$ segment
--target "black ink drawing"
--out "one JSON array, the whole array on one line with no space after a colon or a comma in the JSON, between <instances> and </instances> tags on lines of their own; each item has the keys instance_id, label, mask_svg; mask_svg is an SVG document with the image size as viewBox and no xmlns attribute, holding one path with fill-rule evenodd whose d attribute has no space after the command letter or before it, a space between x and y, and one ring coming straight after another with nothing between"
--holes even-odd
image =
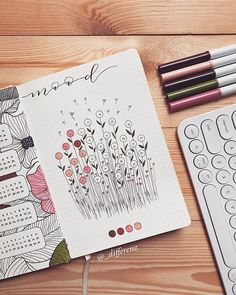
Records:
<instances>
[{"instance_id":1,"label":"black ink drawing","mask_svg":"<svg viewBox=\"0 0 236 295\"><path fill-rule=\"evenodd\" d=\"M86 219L96 218L97 219L104 215L110 217L123 212L129 212L135 209L145 207L158 199L155 171L155 164L148 153L149 144L144 135L138 133L130 120L126 120L123 126L119 126L113 116L105 121L103 111L97 110L94 117L94 123L90 118L86 118L83 125L77 130L68 129L66 133L67 140L62 145L62 150L55 153L55 157L58 162L58 167L61 171L66 182L70 193L81 215ZM125 130L123 133L121 129Z\"/></svg>"}]
</instances>

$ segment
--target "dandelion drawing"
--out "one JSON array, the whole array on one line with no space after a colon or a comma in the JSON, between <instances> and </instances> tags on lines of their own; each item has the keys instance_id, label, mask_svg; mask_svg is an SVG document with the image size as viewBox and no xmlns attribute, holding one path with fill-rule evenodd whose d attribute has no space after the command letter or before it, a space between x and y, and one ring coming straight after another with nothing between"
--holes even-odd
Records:
<instances>
[{"instance_id":1,"label":"dandelion drawing","mask_svg":"<svg viewBox=\"0 0 236 295\"><path fill-rule=\"evenodd\" d=\"M106 117L102 110L97 110L93 120L90 118L85 118L82 125L76 130L68 129L65 134L66 139L61 146L61 151L56 151L55 156L59 168L68 186L68 191L82 216L86 219L94 218L98 219L104 215L109 217L126 212L145 207L158 199L158 196L155 173L155 164L148 153L148 148L149 144L144 135L139 133L135 129L131 120L126 120L122 126L118 125L117 121L114 117L104 118Z\"/></svg>"}]
</instances>

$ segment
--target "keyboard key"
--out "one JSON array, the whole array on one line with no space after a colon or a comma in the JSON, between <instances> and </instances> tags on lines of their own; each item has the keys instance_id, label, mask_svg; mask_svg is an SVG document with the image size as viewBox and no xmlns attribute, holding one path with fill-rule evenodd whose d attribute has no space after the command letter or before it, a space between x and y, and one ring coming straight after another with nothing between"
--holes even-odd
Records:
<instances>
[{"instance_id":1,"label":"keyboard key","mask_svg":"<svg viewBox=\"0 0 236 295\"><path fill-rule=\"evenodd\" d=\"M222 115L218 117L216 123L217 121L217 124L219 131L220 134L223 139L231 139L233 137L234 131L233 125L231 120L229 116L225 115Z\"/></svg>"},{"instance_id":2,"label":"keyboard key","mask_svg":"<svg viewBox=\"0 0 236 295\"><path fill-rule=\"evenodd\" d=\"M226 164L226 160L224 156L220 155L217 155L213 157L212 162L213 167L217 169L222 169L224 168Z\"/></svg>"},{"instance_id":3,"label":"keyboard key","mask_svg":"<svg viewBox=\"0 0 236 295\"><path fill-rule=\"evenodd\" d=\"M228 183L231 177L230 173L226 170L221 170L217 172L216 177L217 181L221 184L223 184Z\"/></svg>"},{"instance_id":4,"label":"keyboard key","mask_svg":"<svg viewBox=\"0 0 236 295\"><path fill-rule=\"evenodd\" d=\"M232 155L236 154L236 141L230 140L232 141L227 141L224 146L225 152L230 155Z\"/></svg>"},{"instance_id":5,"label":"keyboard key","mask_svg":"<svg viewBox=\"0 0 236 295\"><path fill-rule=\"evenodd\" d=\"M232 120L235 128L236 130L236 111L234 112L233 112L232 116Z\"/></svg>"},{"instance_id":6,"label":"keyboard key","mask_svg":"<svg viewBox=\"0 0 236 295\"><path fill-rule=\"evenodd\" d=\"M197 154L201 152L202 152L203 148L203 144L202 141L198 140L194 140L190 142L189 147L190 151L195 154Z\"/></svg>"},{"instance_id":7,"label":"keyboard key","mask_svg":"<svg viewBox=\"0 0 236 295\"><path fill-rule=\"evenodd\" d=\"M229 165L231 169L236 170L236 156L232 156L229 160Z\"/></svg>"},{"instance_id":8,"label":"keyboard key","mask_svg":"<svg viewBox=\"0 0 236 295\"><path fill-rule=\"evenodd\" d=\"M236 285L234 285L232 289L234 295L236 295Z\"/></svg>"},{"instance_id":9,"label":"keyboard key","mask_svg":"<svg viewBox=\"0 0 236 295\"><path fill-rule=\"evenodd\" d=\"M221 188L221 193L222 197L223 197L227 199L235 199L236 201L236 191L233 186L229 185L226 185Z\"/></svg>"},{"instance_id":10,"label":"keyboard key","mask_svg":"<svg viewBox=\"0 0 236 295\"><path fill-rule=\"evenodd\" d=\"M236 214L236 201L232 200L231 200L227 202L225 206L227 212L231 214Z\"/></svg>"},{"instance_id":11,"label":"keyboard key","mask_svg":"<svg viewBox=\"0 0 236 295\"><path fill-rule=\"evenodd\" d=\"M205 169L203 170L201 170L198 175L199 179L202 183L206 184L211 182L213 177L212 173L209 170Z\"/></svg>"},{"instance_id":12,"label":"keyboard key","mask_svg":"<svg viewBox=\"0 0 236 295\"><path fill-rule=\"evenodd\" d=\"M219 133L217 129L214 121L208 119L204 121L203 121L201 125L202 132L205 140L205 143L209 152L213 154L215 154L219 153L221 149L221 145L219 137Z\"/></svg>"},{"instance_id":13,"label":"keyboard key","mask_svg":"<svg viewBox=\"0 0 236 295\"><path fill-rule=\"evenodd\" d=\"M201 154L196 156L195 156L194 160L194 164L197 168L201 169L205 168L208 164L208 160L206 156Z\"/></svg>"},{"instance_id":14,"label":"keyboard key","mask_svg":"<svg viewBox=\"0 0 236 295\"><path fill-rule=\"evenodd\" d=\"M189 139L193 139L197 137L199 133L199 130L197 126L192 124L191 124L187 126L186 127L184 131L184 132L187 138L188 137Z\"/></svg>"},{"instance_id":15,"label":"keyboard key","mask_svg":"<svg viewBox=\"0 0 236 295\"><path fill-rule=\"evenodd\" d=\"M236 215L233 215L230 219L230 224L235 230L236 228ZM236 281L235 280L235 282L236 282Z\"/></svg>"},{"instance_id":16,"label":"keyboard key","mask_svg":"<svg viewBox=\"0 0 236 295\"><path fill-rule=\"evenodd\" d=\"M231 281L235 283L236 283L236 269L232 269L228 272L228 276Z\"/></svg>"},{"instance_id":17,"label":"keyboard key","mask_svg":"<svg viewBox=\"0 0 236 295\"><path fill-rule=\"evenodd\" d=\"M225 211L221 204L219 197L218 191L215 186L211 185L206 185L203 190L205 201L211 218L212 226L216 229L215 231L224 259L225 264L229 267L233 268L236 267L236 252L232 240L229 229L229 225L225 219Z\"/></svg>"}]
</instances>

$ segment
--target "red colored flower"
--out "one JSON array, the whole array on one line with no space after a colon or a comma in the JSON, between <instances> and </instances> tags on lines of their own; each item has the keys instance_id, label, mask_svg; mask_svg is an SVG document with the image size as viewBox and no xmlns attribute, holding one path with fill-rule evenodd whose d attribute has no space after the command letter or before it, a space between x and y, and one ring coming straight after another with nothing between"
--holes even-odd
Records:
<instances>
[{"instance_id":1,"label":"red colored flower","mask_svg":"<svg viewBox=\"0 0 236 295\"><path fill-rule=\"evenodd\" d=\"M52 200L50 194L44 175L42 170L40 166L38 166L35 172L32 174L27 175L27 179L31 187L32 192L36 198L40 200L41 202L41 206L42 210L48 213L55 213L55 208Z\"/></svg>"},{"instance_id":2,"label":"red colored flower","mask_svg":"<svg viewBox=\"0 0 236 295\"><path fill-rule=\"evenodd\" d=\"M80 140L76 140L74 143L74 146L78 148L79 147L81 146L81 141Z\"/></svg>"}]
</instances>

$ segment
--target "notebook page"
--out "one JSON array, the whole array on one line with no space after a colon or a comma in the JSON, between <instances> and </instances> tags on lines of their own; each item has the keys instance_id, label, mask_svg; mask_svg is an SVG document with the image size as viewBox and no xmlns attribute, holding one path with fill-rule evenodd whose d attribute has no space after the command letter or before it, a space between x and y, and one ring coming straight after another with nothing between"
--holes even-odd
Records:
<instances>
[{"instance_id":1,"label":"notebook page","mask_svg":"<svg viewBox=\"0 0 236 295\"><path fill-rule=\"evenodd\" d=\"M22 111L16 87L10 87L0 90L0 280L31 272L61 263L65 263L70 259L66 244L56 215L55 208L42 172L36 153L33 140L29 131L25 117Z\"/></svg>"},{"instance_id":2,"label":"notebook page","mask_svg":"<svg viewBox=\"0 0 236 295\"><path fill-rule=\"evenodd\" d=\"M189 224L189 217L155 111L146 80L141 61L136 50L129 50L124 52L54 74L19 86L18 89L24 109L46 177L48 185L57 209L58 215L72 258L179 228Z\"/></svg>"}]
</instances>

